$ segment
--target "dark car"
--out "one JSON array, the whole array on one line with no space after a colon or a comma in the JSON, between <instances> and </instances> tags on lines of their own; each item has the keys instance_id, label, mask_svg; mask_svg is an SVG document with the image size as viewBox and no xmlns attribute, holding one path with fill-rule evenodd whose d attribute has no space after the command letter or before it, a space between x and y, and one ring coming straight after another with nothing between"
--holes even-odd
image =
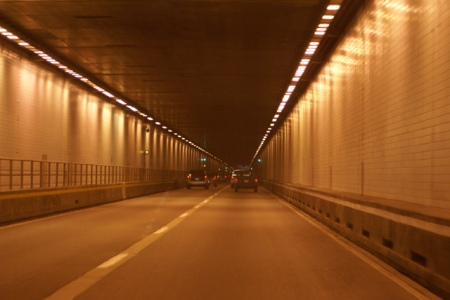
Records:
<instances>
[{"instance_id":1,"label":"dark car","mask_svg":"<svg viewBox=\"0 0 450 300\"><path fill-rule=\"evenodd\" d=\"M213 173L208 173L207 175L210 182L210 185L214 185L214 187L217 187L217 175Z\"/></svg>"},{"instance_id":2,"label":"dark car","mask_svg":"<svg viewBox=\"0 0 450 300\"><path fill-rule=\"evenodd\" d=\"M245 170L246 171L240 170L242 171L235 171L234 184L235 192L238 192L239 189L254 189L254 193L258 191L258 180L256 175L253 171Z\"/></svg>"},{"instance_id":3,"label":"dark car","mask_svg":"<svg viewBox=\"0 0 450 300\"><path fill-rule=\"evenodd\" d=\"M237 170L233 170L231 174L231 188L234 188L236 180L236 173L242 171L248 171L245 169L235 169Z\"/></svg>"},{"instance_id":4,"label":"dark car","mask_svg":"<svg viewBox=\"0 0 450 300\"><path fill-rule=\"evenodd\" d=\"M200 187L204 187L205 189L209 189L209 180L205 170L191 170L188 175L187 178L187 189L191 189L191 187L200 186Z\"/></svg>"},{"instance_id":5,"label":"dark car","mask_svg":"<svg viewBox=\"0 0 450 300\"><path fill-rule=\"evenodd\" d=\"M223 182L227 181L227 175L225 174L219 173L216 178L218 182Z\"/></svg>"}]
</instances>

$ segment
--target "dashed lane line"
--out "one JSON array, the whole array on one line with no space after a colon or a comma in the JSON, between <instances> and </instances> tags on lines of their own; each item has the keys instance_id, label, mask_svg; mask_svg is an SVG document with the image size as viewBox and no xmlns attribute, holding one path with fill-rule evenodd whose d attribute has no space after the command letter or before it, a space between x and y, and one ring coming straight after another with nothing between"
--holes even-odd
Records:
<instances>
[{"instance_id":1,"label":"dashed lane line","mask_svg":"<svg viewBox=\"0 0 450 300\"><path fill-rule=\"evenodd\" d=\"M73 299L78 296L103 278L143 250L168 232L184 220L188 216L206 204L212 199L228 187L227 186L202 202L184 213L156 231L134 244L127 249L103 263L56 291L45 299L48 300L66 300Z\"/></svg>"}]
</instances>

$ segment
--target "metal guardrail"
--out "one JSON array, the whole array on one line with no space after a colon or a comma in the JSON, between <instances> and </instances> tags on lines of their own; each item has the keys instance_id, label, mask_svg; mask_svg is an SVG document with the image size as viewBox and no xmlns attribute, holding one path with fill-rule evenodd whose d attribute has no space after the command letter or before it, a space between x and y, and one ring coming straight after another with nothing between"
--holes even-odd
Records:
<instances>
[{"instance_id":1,"label":"metal guardrail","mask_svg":"<svg viewBox=\"0 0 450 300\"><path fill-rule=\"evenodd\" d=\"M152 169L146 168L84 164L57 162L53 162L29 160L5 159L0 158L0 190L12 190L55 187L111 184L116 183L147 182L171 180L184 180L186 173L185 171Z\"/></svg>"}]
</instances>

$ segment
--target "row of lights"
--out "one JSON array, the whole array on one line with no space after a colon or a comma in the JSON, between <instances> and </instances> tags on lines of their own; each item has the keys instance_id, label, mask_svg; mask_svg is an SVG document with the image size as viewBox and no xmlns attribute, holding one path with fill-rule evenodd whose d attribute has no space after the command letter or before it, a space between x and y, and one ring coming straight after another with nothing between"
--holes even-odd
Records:
<instances>
[{"instance_id":1,"label":"row of lights","mask_svg":"<svg viewBox=\"0 0 450 300\"><path fill-rule=\"evenodd\" d=\"M60 62L46 53L31 45L9 30L3 27L0 27L0 33L4 36L10 40L15 41L19 45L29 50L34 53L38 56L52 65L56 66L77 79L92 87L99 92L111 99L113 99L118 103L124 106L134 112L138 114L149 121L154 121L154 119L140 111L136 108L130 105L121 99L117 98L111 93L100 87L91 81L87 78L81 75ZM155 121L154 125L161 126L162 130L166 130L170 133L177 137L181 140L187 143L208 155L212 157L218 161L227 165L226 163L216 157L179 134L170 129L159 122Z\"/></svg>"},{"instance_id":2,"label":"row of lights","mask_svg":"<svg viewBox=\"0 0 450 300\"><path fill-rule=\"evenodd\" d=\"M327 12L322 17L322 21L318 26L315 31L314 37L306 50L303 57L300 62L299 66L296 71L287 90L284 95L275 115L274 116L271 123L264 136L250 164L251 165L261 149L276 123L279 117L290 98L292 93L296 87L297 83L299 82L301 77L304 73L308 65L310 64L311 58L314 54L320 43L322 36L324 36L331 22L334 18L335 13L340 9L340 5L335 4L327 6Z\"/></svg>"}]
</instances>

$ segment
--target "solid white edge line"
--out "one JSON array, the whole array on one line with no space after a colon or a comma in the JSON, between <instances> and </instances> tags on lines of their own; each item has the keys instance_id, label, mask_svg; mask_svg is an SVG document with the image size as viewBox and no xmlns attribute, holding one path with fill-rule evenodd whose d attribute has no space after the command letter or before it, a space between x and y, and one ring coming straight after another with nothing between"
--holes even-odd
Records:
<instances>
[{"instance_id":1,"label":"solid white edge line","mask_svg":"<svg viewBox=\"0 0 450 300\"><path fill-rule=\"evenodd\" d=\"M280 202L289 208L298 215L311 224L323 232L334 240L378 271L397 284L412 295L418 299L422 300L441 299L430 292L428 293L432 294L433 298L428 297L407 283L400 277L407 278L406 276L399 273L394 274L381 265L382 262L377 263L375 258L371 253L366 253L363 249L358 247L350 242L342 239L345 239L339 235L337 237L333 231L332 233L331 229L326 228L323 224L317 221L302 211L291 204L287 203L284 199L280 198L278 195L274 194L268 190L270 194ZM385 265L391 268L396 272L398 272L387 264Z\"/></svg>"}]
</instances>

